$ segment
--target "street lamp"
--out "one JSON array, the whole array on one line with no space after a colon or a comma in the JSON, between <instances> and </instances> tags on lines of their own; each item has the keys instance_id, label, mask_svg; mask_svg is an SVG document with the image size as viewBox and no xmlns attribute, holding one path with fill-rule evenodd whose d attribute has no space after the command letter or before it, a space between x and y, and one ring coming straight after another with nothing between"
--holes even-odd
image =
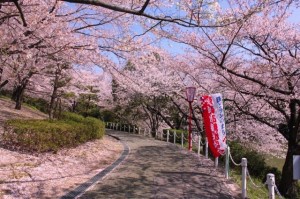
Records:
<instances>
[{"instance_id":1,"label":"street lamp","mask_svg":"<svg viewBox=\"0 0 300 199\"><path fill-rule=\"evenodd\" d=\"M192 149L192 139L191 135L192 127L191 125L192 121L192 102L194 101L195 91L196 93L196 88L194 87L187 87L186 90L186 94L187 100L189 103L189 125L188 142L188 150L191 151Z\"/></svg>"}]
</instances>

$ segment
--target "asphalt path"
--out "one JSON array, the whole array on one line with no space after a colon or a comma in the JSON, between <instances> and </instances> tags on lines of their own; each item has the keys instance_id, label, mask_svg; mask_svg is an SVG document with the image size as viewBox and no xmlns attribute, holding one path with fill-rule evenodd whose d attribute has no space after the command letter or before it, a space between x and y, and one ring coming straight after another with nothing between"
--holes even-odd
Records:
<instances>
[{"instance_id":1,"label":"asphalt path","mask_svg":"<svg viewBox=\"0 0 300 199\"><path fill-rule=\"evenodd\" d=\"M225 179L221 169L216 169L212 160L206 159L203 155L198 156L194 153L183 149L179 146L139 135L132 134L117 131L107 130L108 133L119 138L129 149L125 157L122 157L122 162L118 164L90 187L78 198L87 199L95 198L116 199L135 199L155 198L159 199L166 198L182 198L191 199L195 198L206 199L224 199L237 198L236 185Z\"/></svg>"}]
</instances>

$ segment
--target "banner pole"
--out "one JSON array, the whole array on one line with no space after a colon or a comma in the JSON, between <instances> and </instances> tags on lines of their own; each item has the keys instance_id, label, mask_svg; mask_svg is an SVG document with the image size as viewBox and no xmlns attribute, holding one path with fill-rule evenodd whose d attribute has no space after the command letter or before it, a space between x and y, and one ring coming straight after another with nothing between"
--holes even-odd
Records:
<instances>
[{"instance_id":1,"label":"banner pole","mask_svg":"<svg viewBox=\"0 0 300 199\"><path fill-rule=\"evenodd\" d=\"M229 177L229 161L230 147L228 146L227 145L226 152L225 167L225 178L228 179Z\"/></svg>"},{"instance_id":2,"label":"banner pole","mask_svg":"<svg viewBox=\"0 0 300 199\"><path fill-rule=\"evenodd\" d=\"M205 141L205 157L208 158L208 140L206 136Z\"/></svg>"}]
</instances>

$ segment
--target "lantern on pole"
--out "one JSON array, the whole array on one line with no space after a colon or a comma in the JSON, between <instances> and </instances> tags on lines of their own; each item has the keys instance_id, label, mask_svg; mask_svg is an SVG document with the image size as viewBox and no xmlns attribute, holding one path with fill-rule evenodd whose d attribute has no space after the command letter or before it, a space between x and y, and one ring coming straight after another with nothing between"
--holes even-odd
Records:
<instances>
[{"instance_id":1,"label":"lantern on pole","mask_svg":"<svg viewBox=\"0 0 300 199\"><path fill-rule=\"evenodd\" d=\"M186 90L186 94L187 100L189 103L189 127L188 131L189 129L188 136L188 150L191 151L192 149L192 125L191 127L192 119L192 102L194 101L194 97L196 92L196 88L194 87L187 87Z\"/></svg>"}]
</instances>

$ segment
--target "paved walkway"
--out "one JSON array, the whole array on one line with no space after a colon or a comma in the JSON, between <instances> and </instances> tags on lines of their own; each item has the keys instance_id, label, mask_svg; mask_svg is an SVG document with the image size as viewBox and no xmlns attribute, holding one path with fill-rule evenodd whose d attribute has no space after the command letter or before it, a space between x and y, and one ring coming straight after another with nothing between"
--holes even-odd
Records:
<instances>
[{"instance_id":1,"label":"paved walkway","mask_svg":"<svg viewBox=\"0 0 300 199\"><path fill-rule=\"evenodd\" d=\"M234 198L228 187L231 186L224 179L224 175L215 169L211 160L206 159L202 156L200 157L181 148L172 144L137 135L108 130L108 133L118 137L126 143L130 149L129 154L124 161L103 179L83 194L80 198L89 199L94 198L131 199L135 198L139 199L152 198L185 198L189 199L196 198L209 198L213 199L220 198L225 199Z\"/></svg>"}]
</instances>

